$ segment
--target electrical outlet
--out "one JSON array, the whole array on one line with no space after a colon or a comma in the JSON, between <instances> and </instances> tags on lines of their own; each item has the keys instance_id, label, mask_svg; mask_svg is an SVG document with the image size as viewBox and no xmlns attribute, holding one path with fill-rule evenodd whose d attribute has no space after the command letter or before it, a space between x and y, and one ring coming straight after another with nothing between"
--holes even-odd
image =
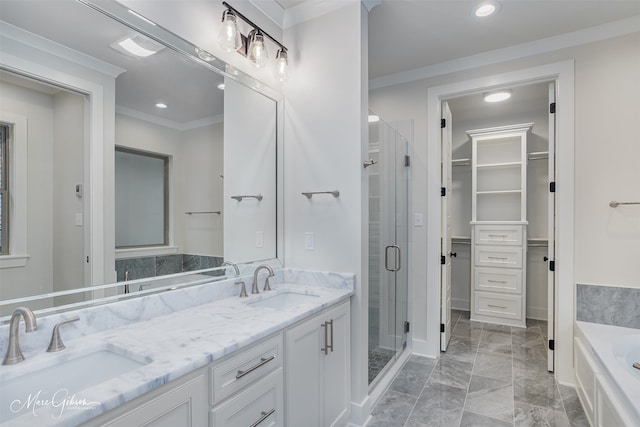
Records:
<instances>
[{"instance_id":1,"label":"electrical outlet","mask_svg":"<svg viewBox=\"0 0 640 427\"><path fill-rule=\"evenodd\" d=\"M305 250L314 250L314 233L312 232L305 232L304 235L304 246Z\"/></svg>"},{"instance_id":2,"label":"electrical outlet","mask_svg":"<svg viewBox=\"0 0 640 427\"><path fill-rule=\"evenodd\" d=\"M76 213L74 217L75 226L82 226L83 224L83 214L81 213Z\"/></svg>"},{"instance_id":3,"label":"electrical outlet","mask_svg":"<svg viewBox=\"0 0 640 427\"><path fill-rule=\"evenodd\" d=\"M256 248L263 248L264 246L264 232L262 231L256 231Z\"/></svg>"}]
</instances>

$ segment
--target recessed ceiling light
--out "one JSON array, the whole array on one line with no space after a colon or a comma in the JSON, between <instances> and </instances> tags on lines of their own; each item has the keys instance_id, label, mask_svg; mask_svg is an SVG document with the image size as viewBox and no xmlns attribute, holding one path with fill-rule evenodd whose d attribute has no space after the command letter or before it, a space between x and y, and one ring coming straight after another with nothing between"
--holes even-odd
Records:
<instances>
[{"instance_id":1,"label":"recessed ceiling light","mask_svg":"<svg viewBox=\"0 0 640 427\"><path fill-rule=\"evenodd\" d=\"M109 46L121 53L138 57L148 57L162 50L165 46L145 36L136 33L120 41L114 43Z\"/></svg>"},{"instance_id":2,"label":"recessed ceiling light","mask_svg":"<svg viewBox=\"0 0 640 427\"><path fill-rule=\"evenodd\" d=\"M487 102L491 103L500 102L509 99L511 96L511 90L497 90L499 91L495 91L489 92L484 94L484 101Z\"/></svg>"},{"instance_id":3,"label":"recessed ceiling light","mask_svg":"<svg viewBox=\"0 0 640 427\"><path fill-rule=\"evenodd\" d=\"M166 109L168 107L167 104L163 103L159 103L155 104L156 107L162 109Z\"/></svg>"},{"instance_id":4,"label":"recessed ceiling light","mask_svg":"<svg viewBox=\"0 0 640 427\"><path fill-rule=\"evenodd\" d=\"M217 88L221 90L224 90L225 88L225 84L223 83L221 83L217 85Z\"/></svg>"},{"instance_id":5,"label":"recessed ceiling light","mask_svg":"<svg viewBox=\"0 0 640 427\"><path fill-rule=\"evenodd\" d=\"M368 114L368 122L370 123L374 123L379 121L380 120L379 116L374 114L370 114L369 116Z\"/></svg>"},{"instance_id":6,"label":"recessed ceiling light","mask_svg":"<svg viewBox=\"0 0 640 427\"><path fill-rule=\"evenodd\" d=\"M481 3L477 6L475 11L475 15L479 17L486 17L495 14L499 10L500 6L498 2L494 1L486 1Z\"/></svg>"}]
</instances>

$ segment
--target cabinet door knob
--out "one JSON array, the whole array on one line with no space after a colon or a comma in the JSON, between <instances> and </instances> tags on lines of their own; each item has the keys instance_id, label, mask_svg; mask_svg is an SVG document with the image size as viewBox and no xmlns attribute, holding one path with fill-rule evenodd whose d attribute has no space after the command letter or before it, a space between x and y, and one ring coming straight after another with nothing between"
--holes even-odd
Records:
<instances>
[{"instance_id":1,"label":"cabinet door knob","mask_svg":"<svg viewBox=\"0 0 640 427\"><path fill-rule=\"evenodd\" d=\"M546 256L544 256L543 261L545 261L545 262L549 260L550 259Z\"/></svg>"},{"instance_id":2,"label":"cabinet door knob","mask_svg":"<svg viewBox=\"0 0 640 427\"><path fill-rule=\"evenodd\" d=\"M453 257L457 257L457 253L455 252L450 252L450 256Z\"/></svg>"}]
</instances>

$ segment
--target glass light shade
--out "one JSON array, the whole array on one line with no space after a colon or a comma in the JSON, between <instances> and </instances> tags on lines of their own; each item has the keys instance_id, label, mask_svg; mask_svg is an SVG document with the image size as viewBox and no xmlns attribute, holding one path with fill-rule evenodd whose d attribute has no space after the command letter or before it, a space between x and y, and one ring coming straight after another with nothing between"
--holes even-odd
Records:
<instances>
[{"instance_id":1,"label":"glass light shade","mask_svg":"<svg viewBox=\"0 0 640 427\"><path fill-rule=\"evenodd\" d=\"M274 72L277 79L282 82L288 79L288 67L287 50L279 49L276 55L275 68Z\"/></svg>"},{"instance_id":2,"label":"glass light shade","mask_svg":"<svg viewBox=\"0 0 640 427\"><path fill-rule=\"evenodd\" d=\"M249 34L249 38L250 42L249 47L247 54L247 58L258 68L260 68L266 65L268 61L268 55L266 47L264 43L264 37L262 33L256 30L252 30Z\"/></svg>"},{"instance_id":3,"label":"glass light shade","mask_svg":"<svg viewBox=\"0 0 640 427\"><path fill-rule=\"evenodd\" d=\"M218 36L218 43L223 49L229 52L237 50L242 46L242 42L240 34L238 30L236 17L231 10L227 10L223 13L222 24Z\"/></svg>"}]
</instances>

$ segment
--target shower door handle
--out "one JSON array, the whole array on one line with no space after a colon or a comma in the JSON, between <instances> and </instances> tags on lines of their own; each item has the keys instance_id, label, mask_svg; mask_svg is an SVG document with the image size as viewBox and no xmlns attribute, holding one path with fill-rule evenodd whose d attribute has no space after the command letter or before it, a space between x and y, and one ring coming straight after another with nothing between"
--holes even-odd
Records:
<instances>
[{"instance_id":1,"label":"shower door handle","mask_svg":"<svg viewBox=\"0 0 640 427\"><path fill-rule=\"evenodd\" d=\"M401 251L399 246L395 245L390 245L385 247L385 270L392 272L396 272L400 270L401 266ZM395 249L396 255L394 258L395 261L393 269L389 267L389 249Z\"/></svg>"}]
</instances>

